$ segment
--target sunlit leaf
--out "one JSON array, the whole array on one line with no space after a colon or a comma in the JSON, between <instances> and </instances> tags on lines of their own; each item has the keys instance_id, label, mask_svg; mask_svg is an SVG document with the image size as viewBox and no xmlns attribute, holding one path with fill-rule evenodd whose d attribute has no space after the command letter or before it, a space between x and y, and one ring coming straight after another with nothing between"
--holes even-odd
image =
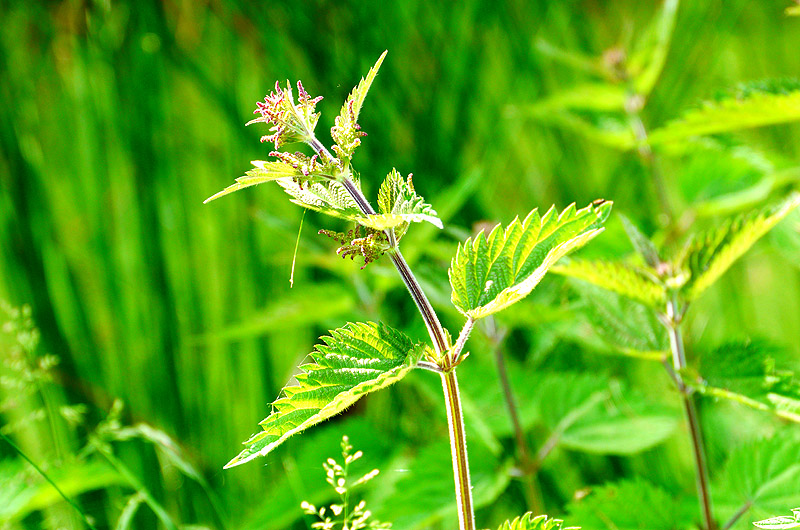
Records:
<instances>
[{"instance_id":1,"label":"sunlit leaf","mask_svg":"<svg viewBox=\"0 0 800 530\"><path fill-rule=\"evenodd\" d=\"M341 412L366 394L388 386L404 377L416 364L424 352L424 345L413 343L407 336L381 323L352 323L331 332L331 336L322 337L324 344L317 345L314 351L310 354L311 362L301 366L303 372L295 377L297 383L285 386L281 395L272 405L272 413L260 423L262 430L245 442L246 449L228 463L226 468L238 465L268 453L289 437Z\"/></svg>"},{"instance_id":2,"label":"sunlit leaf","mask_svg":"<svg viewBox=\"0 0 800 530\"><path fill-rule=\"evenodd\" d=\"M294 179L285 178L276 181L292 198L291 202L303 207L345 220L353 221L362 215L359 208L342 184L336 181L303 183Z\"/></svg>"},{"instance_id":3,"label":"sunlit leaf","mask_svg":"<svg viewBox=\"0 0 800 530\"><path fill-rule=\"evenodd\" d=\"M781 203L727 222L720 227L698 236L687 250L681 265L689 271L690 276L683 289L688 299L695 299L721 276L732 264L773 227L800 204L800 194L794 193Z\"/></svg>"},{"instance_id":4,"label":"sunlit leaf","mask_svg":"<svg viewBox=\"0 0 800 530\"><path fill-rule=\"evenodd\" d=\"M552 267L552 272L581 280L621 295L654 308L662 308L666 302L666 289L649 274L639 268L620 262L578 260L572 259L563 261Z\"/></svg>"},{"instance_id":5,"label":"sunlit leaf","mask_svg":"<svg viewBox=\"0 0 800 530\"><path fill-rule=\"evenodd\" d=\"M358 119L363 103L388 51L384 51L375 64L369 71L366 77L362 79L349 95L335 121L335 125L330 132L337 145L333 148L342 159L349 160L352 156L354 151L360 144L360 139L363 135L358 124Z\"/></svg>"},{"instance_id":6,"label":"sunlit leaf","mask_svg":"<svg viewBox=\"0 0 800 530\"><path fill-rule=\"evenodd\" d=\"M363 225L376 230L385 230L393 227L400 238L404 234L408 224L412 222L428 222L441 229L443 225L436 212L430 204L426 203L422 197L417 195L410 176L406 180L394 168L383 182L378 194L378 213L364 217L359 218L358 222Z\"/></svg>"},{"instance_id":7,"label":"sunlit leaf","mask_svg":"<svg viewBox=\"0 0 800 530\"><path fill-rule=\"evenodd\" d=\"M791 122L800 119L800 81L777 81L771 80L745 85L727 93L722 94L718 97L684 113L682 117L652 132L649 137L649 143L654 144L685 139L689 137L722 133L763 126Z\"/></svg>"},{"instance_id":8,"label":"sunlit leaf","mask_svg":"<svg viewBox=\"0 0 800 530\"><path fill-rule=\"evenodd\" d=\"M559 519L551 518L546 515L535 515L531 512L529 512L512 520L507 520L497 528L500 530L561 530L563 526L563 521ZM563 527L566 528L578 528L576 527Z\"/></svg>"},{"instance_id":9,"label":"sunlit leaf","mask_svg":"<svg viewBox=\"0 0 800 530\"><path fill-rule=\"evenodd\" d=\"M292 180L293 179L309 182L314 182L322 180L326 178L332 178L332 172L320 170L306 174L300 169L281 161L261 161L257 160L252 162L254 168L247 171L245 176L237 178L235 183L229 186L205 200L204 204L236 191L263 183L284 179Z\"/></svg>"},{"instance_id":10,"label":"sunlit leaf","mask_svg":"<svg viewBox=\"0 0 800 530\"><path fill-rule=\"evenodd\" d=\"M451 301L464 314L475 319L481 318L501 310L517 302L529 294L556 261L571 251L584 245L603 230L602 224L610 213L612 203L604 202L596 206L592 205L577 211L573 204L559 214L553 207L542 218L535 209L523 220L516 219L504 229L501 225L496 226L488 236L483 232L459 245L456 256L452 260L449 274L452 290Z\"/></svg>"}]
</instances>

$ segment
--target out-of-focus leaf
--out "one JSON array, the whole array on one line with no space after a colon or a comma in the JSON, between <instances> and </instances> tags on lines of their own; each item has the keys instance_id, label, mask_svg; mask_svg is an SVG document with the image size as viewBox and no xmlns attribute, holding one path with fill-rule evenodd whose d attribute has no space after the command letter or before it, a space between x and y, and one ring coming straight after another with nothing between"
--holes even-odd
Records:
<instances>
[{"instance_id":1,"label":"out-of-focus leaf","mask_svg":"<svg viewBox=\"0 0 800 530\"><path fill-rule=\"evenodd\" d=\"M712 493L719 520L726 521L741 509L746 510L733 527L733 530L742 530L751 527L750 521L772 517L786 511L788 506L800 506L800 461L797 457L800 444L800 435L796 428L785 428L768 439L763 439L742 445L731 453L723 472L713 483Z\"/></svg>"},{"instance_id":2,"label":"out-of-focus leaf","mask_svg":"<svg viewBox=\"0 0 800 530\"><path fill-rule=\"evenodd\" d=\"M666 302L666 289L645 272L635 267L621 262L593 261L571 259L560 262L550 269L555 273L578 279L608 290L654 308L662 308Z\"/></svg>"},{"instance_id":3,"label":"out-of-focus leaf","mask_svg":"<svg viewBox=\"0 0 800 530\"><path fill-rule=\"evenodd\" d=\"M690 276L683 289L689 300L695 299L721 276L732 264L773 227L800 204L800 193L793 193L781 203L729 221L718 228L699 235L687 250L681 265L689 270Z\"/></svg>"},{"instance_id":4,"label":"out-of-focus leaf","mask_svg":"<svg viewBox=\"0 0 800 530\"><path fill-rule=\"evenodd\" d=\"M690 527L693 522L692 514L687 514L680 504L664 490L640 478L636 478L593 488L588 496L572 502L568 505L569 520L579 523L585 528L612 528L621 530L666 529Z\"/></svg>"},{"instance_id":5,"label":"out-of-focus leaf","mask_svg":"<svg viewBox=\"0 0 800 530\"><path fill-rule=\"evenodd\" d=\"M627 65L633 76L633 84L636 92L646 96L651 92L663 69L668 53L677 15L680 0L664 0L663 4L637 43L628 61Z\"/></svg>"},{"instance_id":6,"label":"out-of-focus leaf","mask_svg":"<svg viewBox=\"0 0 800 530\"><path fill-rule=\"evenodd\" d=\"M553 95L537 101L530 107L530 111L537 115L568 110L589 111L624 111L627 95L625 87L619 84L605 83L598 82L579 85L561 90Z\"/></svg>"},{"instance_id":7,"label":"out-of-focus leaf","mask_svg":"<svg viewBox=\"0 0 800 530\"><path fill-rule=\"evenodd\" d=\"M574 287L578 290L584 303L581 312L588 320L596 334L611 348L612 352L645 359L658 360L663 359L669 349L665 329L651 309L624 297L584 282L573 282Z\"/></svg>"},{"instance_id":8,"label":"out-of-focus leaf","mask_svg":"<svg viewBox=\"0 0 800 530\"><path fill-rule=\"evenodd\" d=\"M63 501L63 497L47 482L39 475L30 476L26 471L27 464L15 459L0 460L0 522L10 522L20 520L33 512ZM73 498L83 493L125 483L122 477L102 461L91 460L84 463L75 463L58 468L49 469L48 474L68 498Z\"/></svg>"},{"instance_id":9,"label":"out-of-focus leaf","mask_svg":"<svg viewBox=\"0 0 800 530\"><path fill-rule=\"evenodd\" d=\"M623 455L634 454L654 446L666 439L675 429L679 421L679 414L674 410L654 404L635 394L620 397L613 392L608 381L596 376L561 374L554 374L540 380L540 396L539 401L540 413L558 444L566 448L590 453Z\"/></svg>"},{"instance_id":10,"label":"out-of-focus leaf","mask_svg":"<svg viewBox=\"0 0 800 530\"><path fill-rule=\"evenodd\" d=\"M231 341L254 338L269 332L290 327L321 323L331 318L348 314L354 309L356 302L354 295L341 284L329 283L309 283L300 290L292 290L266 307L247 316L246 320L197 338L197 340L222 340Z\"/></svg>"},{"instance_id":11,"label":"out-of-focus leaf","mask_svg":"<svg viewBox=\"0 0 800 530\"><path fill-rule=\"evenodd\" d=\"M792 122L800 119L800 81L769 80L742 86L730 92L721 94L716 98L684 113L682 117L652 132L648 137L649 144L657 144L685 139L691 137L729 132L756 127Z\"/></svg>"},{"instance_id":12,"label":"out-of-focus leaf","mask_svg":"<svg viewBox=\"0 0 800 530\"><path fill-rule=\"evenodd\" d=\"M636 144L636 139L634 133L625 121L615 114L592 112L563 111L557 112L529 113L533 118L565 128L578 134L593 142L622 151L631 150Z\"/></svg>"},{"instance_id":13,"label":"out-of-focus leaf","mask_svg":"<svg viewBox=\"0 0 800 530\"><path fill-rule=\"evenodd\" d=\"M662 261L656 248L652 241L625 215L619 215L626 233L634 248L644 260L647 265L653 269L656 269Z\"/></svg>"},{"instance_id":14,"label":"out-of-focus leaf","mask_svg":"<svg viewBox=\"0 0 800 530\"><path fill-rule=\"evenodd\" d=\"M496 226L487 237L483 231L459 246L448 273L452 289L451 301L463 314L474 319L478 319L502 310L527 296L556 261L571 251L580 247L603 231L602 224L610 213L612 203L604 202L597 206L591 205L578 211L573 204L559 214L553 207L541 218L535 209L522 222L517 218L505 229L500 225Z\"/></svg>"},{"instance_id":15,"label":"out-of-focus leaf","mask_svg":"<svg viewBox=\"0 0 800 530\"><path fill-rule=\"evenodd\" d=\"M224 467L229 468L249 461L256 457L265 455L291 436L327 419L341 412L366 394L384 388L403 378L416 364L423 354L426 346L415 343L402 333L381 323L350 323L342 328L331 331L331 336L321 337L325 344L318 345L310 355L312 361L301 366L303 372L295 377L297 384L285 386L281 396L272 405L272 413L260 423L262 430L243 443L247 447Z\"/></svg>"}]
</instances>

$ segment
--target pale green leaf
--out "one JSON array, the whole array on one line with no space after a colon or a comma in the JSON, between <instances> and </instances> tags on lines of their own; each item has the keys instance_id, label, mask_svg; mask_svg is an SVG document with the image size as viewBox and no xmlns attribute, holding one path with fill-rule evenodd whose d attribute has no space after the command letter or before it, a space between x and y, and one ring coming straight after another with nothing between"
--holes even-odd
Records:
<instances>
[{"instance_id":1,"label":"pale green leaf","mask_svg":"<svg viewBox=\"0 0 800 530\"><path fill-rule=\"evenodd\" d=\"M399 237L404 233L408 223L415 222L428 222L442 229L443 225L436 212L430 204L426 203L422 197L416 194L410 175L407 179L402 177L394 168L385 179L380 188L378 195L378 213L364 217L359 218L358 222L363 225L376 230L384 230L396 227Z\"/></svg>"},{"instance_id":2,"label":"pale green leaf","mask_svg":"<svg viewBox=\"0 0 800 530\"><path fill-rule=\"evenodd\" d=\"M530 111L539 116L549 113L567 110L612 111L620 111L624 110L627 97L627 92L624 86L610 83L598 82L579 85L561 90L553 95L538 101L530 107Z\"/></svg>"},{"instance_id":3,"label":"pale green leaf","mask_svg":"<svg viewBox=\"0 0 800 530\"><path fill-rule=\"evenodd\" d=\"M656 281L653 275L634 266L619 262L577 260L571 259L567 261L563 261L552 267L552 272L581 280L621 295L651 307L662 309L666 302L666 288Z\"/></svg>"},{"instance_id":4,"label":"pale green leaf","mask_svg":"<svg viewBox=\"0 0 800 530\"><path fill-rule=\"evenodd\" d=\"M787 530L795 528L800 528L800 509L793 509L794 515L792 516L779 516L759 521L752 522L756 527L771 530Z\"/></svg>"},{"instance_id":5,"label":"pale green leaf","mask_svg":"<svg viewBox=\"0 0 800 530\"><path fill-rule=\"evenodd\" d=\"M303 372L295 377L297 384L287 385L282 392L282 396L272 403L272 413L260 423L262 430L245 442L246 448L224 467L228 468L267 454L289 437L341 412L366 394L388 386L404 377L416 364L426 348L421 344L416 344L404 334L381 323L349 323L345 327L332 331L330 336L322 337L324 344L317 345L314 351L310 354L311 362L302 366Z\"/></svg>"},{"instance_id":6,"label":"pale green leaf","mask_svg":"<svg viewBox=\"0 0 800 530\"><path fill-rule=\"evenodd\" d=\"M666 61L672 36L675 26L679 4L679 0L664 0L660 9L651 22L647 29L643 32L643 37L636 43L636 47L632 53L627 65L632 74L634 87L636 92L646 96L651 92L656 83Z\"/></svg>"},{"instance_id":7,"label":"pale green leaf","mask_svg":"<svg viewBox=\"0 0 800 530\"><path fill-rule=\"evenodd\" d=\"M685 254L681 266L688 270L690 277L683 288L688 300L695 299L721 276L732 264L773 227L800 204L800 194L794 193L780 203L749 215L737 218L696 238Z\"/></svg>"},{"instance_id":8,"label":"pale green leaf","mask_svg":"<svg viewBox=\"0 0 800 530\"><path fill-rule=\"evenodd\" d=\"M283 179L291 180L296 179L308 182L312 182L322 180L327 177L332 178L332 176L325 175L321 172L311 173L307 175L300 170L282 161L261 161L258 160L250 162L254 165L253 169L246 171L246 175L241 177L237 178L235 183L229 186L205 200L204 204L231 193L253 186L267 182Z\"/></svg>"},{"instance_id":9,"label":"pale green leaf","mask_svg":"<svg viewBox=\"0 0 800 530\"><path fill-rule=\"evenodd\" d=\"M765 81L758 83L744 86L688 111L680 118L651 133L648 140L652 144L681 140L691 137L729 132L756 127L792 122L800 119L800 83L785 81Z\"/></svg>"},{"instance_id":10,"label":"pale green leaf","mask_svg":"<svg viewBox=\"0 0 800 530\"><path fill-rule=\"evenodd\" d=\"M116 527L116 530L129 530L132 524L139 507L146 501L145 497L140 493L136 493L129 498L118 519Z\"/></svg>"},{"instance_id":11,"label":"pale green leaf","mask_svg":"<svg viewBox=\"0 0 800 530\"><path fill-rule=\"evenodd\" d=\"M388 51L384 51L367 74L352 91L344 103L339 115L335 120L335 125L332 129L332 136L337 145L333 148L338 155L346 160L350 159L353 153L360 143L360 137L363 136L358 125L358 119L363 103Z\"/></svg>"},{"instance_id":12,"label":"pale green leaf","mask_svg":"<svg viewBox=\"0 0 800 530\"><path fill-rule=\"evenodd\" d=\"M589 140L608 147L623 151L626 151L636 146L636 138L628 123L622 120L617 113L587 112L569 111L565 110L560 112L528 112L531 116L544 122L553 124L575 132Z\"/></svg>"},{"instance_id":13,"label":"pale green leaf","mask_svg":"<svg viewBox=\"0 0 800 530\"><path fill-rule=\"evenodd\" d=\"M784 12L788 16L800 16L800 5L793 5L795 6L790 6L786 8Z\"/></svg>"},{"instance_id":14,"label":"pale green leaf","mask_svg":"<svg viewBox=\"0 0 800 530\"><path fill-rule=\"evenodd\" d=\"M559 519L551 518L546 515L535 515L531 512L529 512L512 520L507 520L497 528L499 530L561 530L563 526L563 521ZM566 527L569 528L580 528L578 527Z\"/></svg>"},{"instance_id":15,"label":"pale green leaf","mask_svg":"<svg viewBox=\"0 0 800 530\"><path fill-rule=\"evenodd\" d=\"M726 521L743 508L747 509L731 530L751 528L749 521L772 517L800 504L800 461L797 457L800 444L800 435L796 429L787 428L778 432L771 439L762 439L737 447L730 455L723 472L713 484L712 493L719 520Z\"/></svg>"},{"instance_id":16,"label":"pale green leaf","mask_svg":"<svg viewBox=\"0 0 800 530\"><path fill-rule=\"evenodd\" d=\"M342 184L336 181L303 183L294 179L285 178L276 181L292 198L291 202L303 207L345 220L353 221L360 217L361 213L357 205Z\"/></svg>"},{"instance_id":17,"label":"pale green leaf","mask_svg":"<svg viewBox=\"0 0 800 530\"><path fill-rule=\"evenodd\" d=\"M541 218L535 209L523 220L516 219L504 229L501 225L496 226L487 237L483 231L459 245L456 255L451 262L449 277L452 288L451 301L466 316L476 319L481 318L501 310L517 302L529 294L556 261L571 251L580 247L603 231L602 224L610 213L612 202L604 202L596 206L592 205L577 211L573 203L559 214L553 207Z\"/></svg>"}]
</instances>

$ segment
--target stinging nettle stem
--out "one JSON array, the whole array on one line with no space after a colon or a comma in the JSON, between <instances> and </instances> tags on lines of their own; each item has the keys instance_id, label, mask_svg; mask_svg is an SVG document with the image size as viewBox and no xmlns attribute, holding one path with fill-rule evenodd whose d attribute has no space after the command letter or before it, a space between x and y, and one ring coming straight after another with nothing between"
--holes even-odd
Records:
<instances>
[{"instance_id":1,"label":"stinging nettle stem","mask_svg":"<svg viewBox=\"0 0 800 530\"><path fill-rule=\"evenodd\" d=\"M458 507L460 530L475 530L474 512L465 433L460 398L455 370L453 369L441 374L448 420L454 473L456 498ZM385 232L392 248L388 253L424 320L438 357L442 359L449 354L449 345L446 334L434 310L397 246L394 230L390 229ZM376 212L361 191L349 177L345 176L340 181L349 194L356 203L363 214L371 215ZM313 136L308 142L318 155L332 161L334 156ZM470 319L467 323L469 327L463 335L462 349L474 322Z\"/></svg>"},{"instance_id":2,"label":"stinging nettle stem","mask_svg":"<svg viewBox=\"0 0 800 530\"><path fill-rule=\"evenodd\" d=\"M667 303L667 313L664 322L668 330L675 380L681 395L690 432L696 472L697 487L706 530L716 530L716 524L713 515L710 495L709 476L703 437L695 403L693 398L682 379L681 372L686 366L684 345L680 328L680 314L677 301L673 295Z\"/></svg>"}]
</instances>

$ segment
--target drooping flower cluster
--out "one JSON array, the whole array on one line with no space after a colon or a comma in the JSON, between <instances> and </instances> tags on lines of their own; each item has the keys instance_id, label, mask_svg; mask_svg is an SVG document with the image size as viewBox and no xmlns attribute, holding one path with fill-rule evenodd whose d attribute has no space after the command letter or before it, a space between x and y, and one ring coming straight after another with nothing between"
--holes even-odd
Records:
<instances>
[{"instance_id":1,"label":"drooping flower cluster","mask_svg":"<svg viewBox=\"0 0 800 530\"><path fill-rule=\"evenodd\" d=\"M287 143L296 142L310 142L314 137L314 131L320 114L315 112L315 105L324 98L321 96L311 98L300 81L297 82L298 102L295 103L291 85L288 81L285 90L276 82L275 89L266 96L263 102L257 102L257 107L254 113L261 115L246 124L263 123L272 124L270 135L266 135L261 138L262 142L273 142L276 150Z\"/></svg>"}]
</instances>

